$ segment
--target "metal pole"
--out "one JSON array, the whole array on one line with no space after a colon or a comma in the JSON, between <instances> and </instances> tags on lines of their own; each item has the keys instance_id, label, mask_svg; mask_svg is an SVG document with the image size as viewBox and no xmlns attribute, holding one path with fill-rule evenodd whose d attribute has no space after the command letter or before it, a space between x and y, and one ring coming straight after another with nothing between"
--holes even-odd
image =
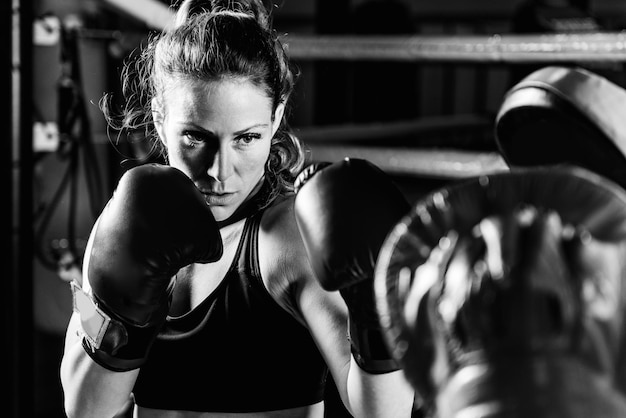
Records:
<instances>
[{"instance_id":1,"label":"metal pole","mask_svg":"<svg viewBox=\"0 0 626 418\"><path fill-rule=\"evenodd\" d=\"M10 140L1 141L3 149L0 153L5 160L1 166L5 173L1 176L4 188L12 198L5 221L4 249L8 249L8 259L3 265L7 268L4 282L7 286L2 303L4 327L2 345L8 365L8 390L3 392L7 398L3 403L3 415L10 417L33 416L33 329L32 296L32 163L31 81L32 26L30 1L22 0L2 2L1 16L5 18L2 26L3 39L10 39L9 47L2 59L8 61L0 68L12 70L4 72L1 78L5 97L10 97L10 113L0 113L4 119L1 126L9 126Z\"/></svg>"}]
</instances>

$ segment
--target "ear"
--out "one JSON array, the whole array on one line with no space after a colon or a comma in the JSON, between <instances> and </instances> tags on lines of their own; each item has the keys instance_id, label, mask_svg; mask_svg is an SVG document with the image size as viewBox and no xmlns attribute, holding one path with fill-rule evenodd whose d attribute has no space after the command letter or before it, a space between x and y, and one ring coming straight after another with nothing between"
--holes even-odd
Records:
<instances>
[{"instance_id":1,"label":"ear","mask_svg":"<svg viewBox=\"0 0 626 418\"><path fill-rule=\"evenodd\" d=\"M284 102L280 102L275 110L272 125L272 137L274 136L280 125L282 121L284 114L285 108L285 104Z\"/></svg>"},{"instance_id":2,"label":"ear","mask_svg":"<svg viewBox=\"0 0 626 418\"><path fill-rule=\"evenodd\" d=\"M164 115L161 107L157 99L153 98L151 102L151 106L152 116L156 132L157 132L160 141L166 146L166 138L163 131L163 123Z\"/></svg>"}]
</instances>

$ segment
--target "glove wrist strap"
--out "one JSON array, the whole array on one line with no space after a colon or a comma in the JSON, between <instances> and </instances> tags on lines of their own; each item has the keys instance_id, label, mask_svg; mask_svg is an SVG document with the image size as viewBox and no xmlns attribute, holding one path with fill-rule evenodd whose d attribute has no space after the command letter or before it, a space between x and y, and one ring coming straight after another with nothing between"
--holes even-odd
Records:
<instances>
[{"instance_id":1,"label":"glove wrist strap","mask_svg":"<svg viewBox=\"0 0 626 418\"><path fill-rule=\"evenodd\" d=\"M73 310L79 314L83 331L83 347L87 353L96 363L109 370L118 372L132 370L138 368L144 363L148 352L161 327L165 320L165 315L161 315L163 320L143 326L137 326L126 321L113 313L104 311L93 297L85 292L77 283L71 282L73 298Z\"/></svg>"},{"instance_id":2,"label":"glove wrist strap","mask_svg":"<svg viewBox=\"0 0 626 418\"><path fill-rule=\"evenodd\" d=\"M383 374L401 369L392 357L388 349L381 329L360 326L356 321L349 319L349 336L352 354L359 367L366 372L372 374Z\"/></svg>"}]
</instances>

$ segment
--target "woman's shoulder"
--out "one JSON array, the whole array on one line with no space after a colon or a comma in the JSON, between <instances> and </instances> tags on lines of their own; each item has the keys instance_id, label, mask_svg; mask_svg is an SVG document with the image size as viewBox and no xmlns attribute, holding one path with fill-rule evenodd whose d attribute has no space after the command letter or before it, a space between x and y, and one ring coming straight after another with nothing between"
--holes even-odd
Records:
<instances>
[{"instance_id":1,"label":"woman's shoulder","mask_svg":"<svg viewBox=\"0 0 626 418\"><path fill-rule=\"evenodd\" d=\"M266 240L275 245L289 249L295 245L296 247L302 244L296 221L294 209L295 196L294 193L278 197L265 211L261 223L261 232Z\"/></svg>"}]
</instances>

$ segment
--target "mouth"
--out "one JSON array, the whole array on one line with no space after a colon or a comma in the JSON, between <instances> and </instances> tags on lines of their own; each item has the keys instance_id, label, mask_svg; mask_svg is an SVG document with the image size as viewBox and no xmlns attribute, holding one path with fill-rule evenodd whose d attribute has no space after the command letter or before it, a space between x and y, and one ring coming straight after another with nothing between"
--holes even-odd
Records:
<instances>
[{"instance_id":1,"label":"mouth","mask_svg":"<svg viewBox=\"0 0 626 418\"><path fill-rule=\"evenodd\" d=\"M232 199L235 195L235 193L225 192L201 192L204 196L206 203L211 206L223 206L229 204Z\"/></svg>"}]
</instances>

